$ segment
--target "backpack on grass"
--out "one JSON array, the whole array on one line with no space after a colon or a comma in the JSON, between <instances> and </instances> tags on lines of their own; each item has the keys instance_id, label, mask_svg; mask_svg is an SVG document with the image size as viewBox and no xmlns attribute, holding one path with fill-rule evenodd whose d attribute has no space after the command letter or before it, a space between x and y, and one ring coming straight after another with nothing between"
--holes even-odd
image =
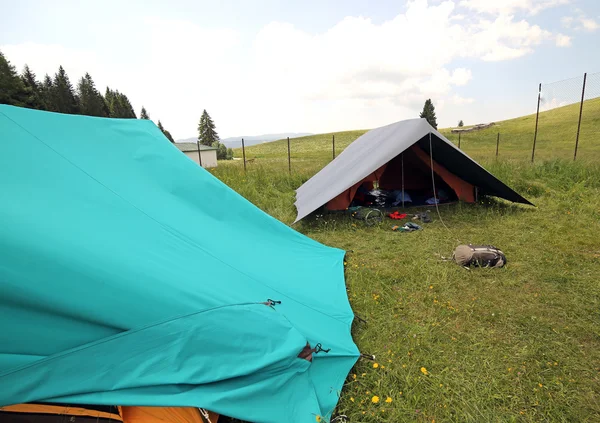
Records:
<instances>
[{"instance_id":1,"label":"backpack on grass","mask_svg":"<svg viewBox=\"0 0 600 423\"><path fill-rule=\"evenodd\" d=\"M460 245L454 250L452 258L458 264L465 267L475 266L480 267L503 267L507 261L503 252L497 248L491 245Z\"/></svg>"}]
</instances>

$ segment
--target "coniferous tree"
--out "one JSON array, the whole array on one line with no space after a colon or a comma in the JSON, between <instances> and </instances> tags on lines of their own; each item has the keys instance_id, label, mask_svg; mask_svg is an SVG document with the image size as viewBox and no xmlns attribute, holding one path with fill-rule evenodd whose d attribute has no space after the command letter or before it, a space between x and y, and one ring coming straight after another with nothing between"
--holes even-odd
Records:
<instances>
[{"instance_id":1,"label":"coniferous tree","mask_svg":"<svg viewBox=\"0 0 600 423\"><path fill-rule=\"evenodd\" d=\"M461 119L458 123L458 127L463 127L464 125L463 119L462 121Z\"/></svg>"},{"instance_id":2,"label":"coniferous tree","mask_svg":"<svg viewBox=\"0 0 600 423\"><path fill-rule=\"evenodd\" d=\"M43 81L40 85L40 92L43 104L44 104L44 110L55 111L52 101L52 85L53 85L51 77L47 74L46 74Z\"/></svg>"},{"instance_id":3,"label":"coniferous tree","mask_svg":"<svg viewBox=\"0 0 600 423\"><path fill-rule=\"evenodd\" d=\"M28 106L28 94L25 86L22 80L18 75L15 69L5 57L1 51L0 53L0 104L6 104L24 107Z\"/></svg>"},{"instance_id":4,"label":"coniferous tree","mask_svg":"<svg viewBox=\"0 0 600 423\"><path fill-rule=\"evenodd\" d=\"M121 118L136 118L136 115L126 95L123 94L116 90L112 90L107 87L105 96L105 100L108 108L110 117Z\"/></svg>"},{"instance_id":5,"label":"coniferous tree","mask_svg":"<svg viewBox=\"0 0 600 423\"><path fill-rule=\"evenodd\" d=\"M425 118L429 123L430 125L436 129L437 129L437 122L435 113L435 109L431 99L427 99L424 105L423 110L420 114L420 118Z\"/></svg>"},{"instance_id":6,"label":"coniferous tree","mask_svg":"<svg viewBox=\"0 0 600 423\"><path fill-rule=\"evenodd\" d=\"M149 116L144 106L143 108L143 105L140 114L140 119L150 120Z\"/></svg>"},{"instance_id":7,"label":"coniferous tree","mask_svg":"<svg viewBox=\"0 0 600 423\"><path fill-rule=\"evenodd\" d=\"M158 127L172 144L173 143L175 142L169 131L165 129L164 128L159 119L157 127L158 125Z\"/></svg>"},{"instance_id":8,"label":"coniferous tree","mask_svg":"<svg viewBox=\"0 0 600 423\"><path fill-rule=\"evenodd\" d=\"M199 134L198 139L202 145L211 146L215 143L219 141L219 137L216 131L215 125L208 113L204 110L200 119L198 127Z\"/></svg>"},{"instance_id":9,"label":"coniferous tree","mask_svg":"<svg viewBox=\"0 0 600 423\"><path fill-rule=\"evenodd\" d=\"M25 87L27 94L27 105L32 108L39 109L45 109L45 105L42 96L41 88L41 84L37 81L35 75L27 65L25 65L21 78Z\"/></svg>"},{"instance_id":10,"label":"coniferous tree","mask_svg":"<svg viewBox=\"0 0 600 423\"><path fill-rule=\"evenodd\" d=\"M84 77L81 78L78 84L78 96L80 113L84 115L104 117L108 117L108 108L103 97L97 89L89 73L86 73Z\"/></svg>"},{"instance_id":11,"label":"coniferous tree","mask_svg":"<svg viewBox=\"0 0 600 423\"><path fill-rule=\"evenodd\" d=\"M55 111L62 113L75 114L79 113L78 101L66 72L62 66L59 66L59 71L55 74L51 91L51 97Z\"/></svg>"}]
</instances>

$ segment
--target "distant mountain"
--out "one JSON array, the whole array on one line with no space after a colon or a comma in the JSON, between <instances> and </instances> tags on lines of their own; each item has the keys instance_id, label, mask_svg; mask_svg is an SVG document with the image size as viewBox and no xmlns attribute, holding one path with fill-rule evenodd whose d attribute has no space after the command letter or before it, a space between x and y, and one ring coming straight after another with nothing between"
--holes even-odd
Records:
<instances>
[{"instance_id":1,"label":"distant mountain","mask_svg":"<svg viewBox=\"0 0 600 423\"><path fill-rule=\"evenodd\" d=\"M231 137L220 140L229 148L237 148L241 147L241 140L243 137L245 146L249 146L267 142L279 140L288 137L292 138L296 138L304 136L314 135L310 133L280 133L276 134L267 134L255 136L247 136ZM176 143L192 142L196 142L196 138L190 138L184 139L176 140Z\"/></svg>"}]
</instances>

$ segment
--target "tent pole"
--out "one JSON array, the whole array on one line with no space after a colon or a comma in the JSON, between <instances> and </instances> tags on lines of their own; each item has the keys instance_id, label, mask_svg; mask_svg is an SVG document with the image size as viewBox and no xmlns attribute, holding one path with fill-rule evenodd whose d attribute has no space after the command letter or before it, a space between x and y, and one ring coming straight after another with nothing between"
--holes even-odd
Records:
<instances>
[{"instance_id":1,"label":"tent pole","mask_svg":"<svg viewBox=\"0 0 600 423\"><path fill-rule=\"evenodd\" d=\"M402 182L402 205L403 209L405 208L404 199L405 196L404 191L404 177L403 158L403 151L401 154L401 164Z\"/></svg>"}]
</instances>

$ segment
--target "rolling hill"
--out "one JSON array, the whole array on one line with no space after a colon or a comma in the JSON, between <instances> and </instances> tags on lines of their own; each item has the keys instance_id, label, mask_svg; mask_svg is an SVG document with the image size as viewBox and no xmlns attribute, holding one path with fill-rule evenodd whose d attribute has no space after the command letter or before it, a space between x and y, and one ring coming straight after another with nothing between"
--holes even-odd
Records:
<instances>
[{"instance_id":1,"label":"rolling hill","mask_svg":"<svg viewBox=\"0 0 600 423\"><path fill-rule=\"evenodd\" d=\"M535 114L512 119L497 122L490 128L461 135L461 147L468 154L477 160L493 159L495 155L497 134L500 133L499 157L521 160L530 160L535 126ZM579 104L572 104L540 113L536 146L536 159L572 158L577 130L579 108ZM332 138L335 134L336 153L339 154L343 149L367 130L354 130L299 137L291 140L291 151L292 163L311 161L323 165L332 159ZM585 160L597 160L600 156L600 98L595 98L584 102L579 142L578 159ZM283 139L277 141L246 147L246 157L258 161L277 161L287 164L287 141ZM457 145L459 135L451 133L451 128L439 130ZM241 147L234 150L236 158L242 156Z\"/></svg>"}]
</instances>

